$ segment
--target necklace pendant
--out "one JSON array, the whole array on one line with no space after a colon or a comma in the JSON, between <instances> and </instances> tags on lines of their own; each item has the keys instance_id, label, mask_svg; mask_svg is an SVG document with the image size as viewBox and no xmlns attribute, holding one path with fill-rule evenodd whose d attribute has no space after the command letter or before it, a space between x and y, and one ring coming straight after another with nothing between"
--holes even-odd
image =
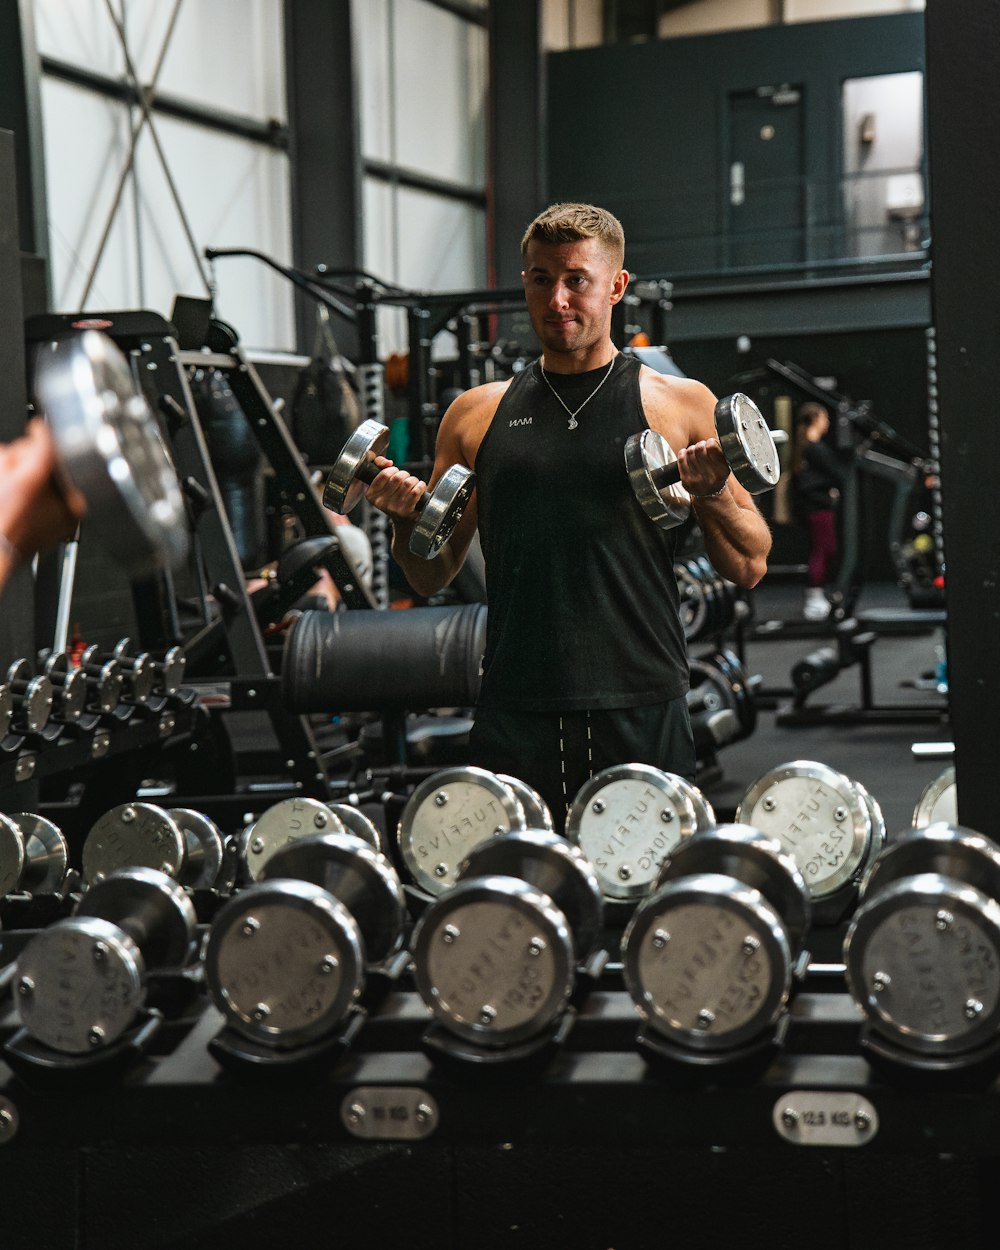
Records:
<instances>
[{"instance_id":1,"label":"necklace pendant","mask_svg":"<svg viewBox=\"0 0 1000 1250\"><path fill-rule=\"evenodd\" d=\"M568 424L568 430L572 431L577 428L579 423L576 420L574 415L571 415Z\"/></svg>"}]
</instances>

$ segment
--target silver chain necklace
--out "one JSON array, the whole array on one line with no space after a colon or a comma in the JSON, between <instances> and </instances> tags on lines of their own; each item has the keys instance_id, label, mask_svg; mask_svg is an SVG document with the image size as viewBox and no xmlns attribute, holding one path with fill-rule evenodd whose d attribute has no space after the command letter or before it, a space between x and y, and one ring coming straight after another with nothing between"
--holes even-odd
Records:
<instances>
[{"instance_id":1,"label":"silver chain necklace","mask_svg":"<svg viewBox=\"0 0 1000 1250\"><path fill-rule=\"evenodd\" d=\"M569 416L568 429L572 431L578 427L577 416L582 410L594 397L608 379L612 370L617 352L612 357L605 373L594 389L575 410L571 410L553 386L540 361L539 363L540 371L544 380L552 393Z\"/></svg>"}]
</instances>

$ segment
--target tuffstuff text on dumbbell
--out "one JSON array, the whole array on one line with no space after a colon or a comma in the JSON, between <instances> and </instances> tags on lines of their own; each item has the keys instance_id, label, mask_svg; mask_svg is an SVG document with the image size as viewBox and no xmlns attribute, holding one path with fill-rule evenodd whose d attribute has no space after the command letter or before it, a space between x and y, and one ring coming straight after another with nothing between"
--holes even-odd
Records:
<instances>
[{"instance_id":1,"label":"tuffstuff text on dumbbell","mask_svg":"<svg viewBox=\"0 0 1000 1250\"><path fill-rule=\"evenodd\" d=\"M734 477L752 494L760 494L772 489L778 483L780 468L775 437L755 404L744 394L738 393L719 400L715 407L716 436ZM680 469L676 455L665 438L657 432L647 428L630 436L625 447L626 468L635 496L651 520L663 529L673 528L688 519L691 498L680 485Z\"/></svg>"},{"instance_id":2,"label":"tuffstuff text on dumbbell","mask_svg":"<svg viewBox=\"0 0 1000 1250\"><path fill-rule=\"evenodd\" d=\"M365 489L383 470L374 460L385 455L389 440L389 428L371 419L362 422L349 438L329 474L323 493L323 505L338 513L349 513L361 500ZM459 465L451 465L431 491L424 491L415 505L419 518L411 536L409 546L412 553L423 559L432 559L448 541L465 510L475 486L475 477L471 470Z\"/></svg>"}]
</instances>

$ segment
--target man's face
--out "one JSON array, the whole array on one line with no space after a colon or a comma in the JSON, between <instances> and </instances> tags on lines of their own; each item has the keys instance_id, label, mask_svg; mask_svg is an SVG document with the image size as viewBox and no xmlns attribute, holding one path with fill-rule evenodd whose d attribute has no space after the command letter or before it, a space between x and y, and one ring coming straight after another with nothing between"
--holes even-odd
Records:
<instances>
[{"instance_id":1,"label":"man's face","mask_svg":"<svg viewBox=\"0 0 1000 1250\"><path fill-rule=\"evenodd\" d=\"M585 358L588 350L605 342L609 334L612 308L623 296L628 280L627 271L617 269L600 242L592 238L564 244L546 244L533 239L528 245L522 274L528 310L532 325L547 354Z\"/></svg>"}]
</instances>

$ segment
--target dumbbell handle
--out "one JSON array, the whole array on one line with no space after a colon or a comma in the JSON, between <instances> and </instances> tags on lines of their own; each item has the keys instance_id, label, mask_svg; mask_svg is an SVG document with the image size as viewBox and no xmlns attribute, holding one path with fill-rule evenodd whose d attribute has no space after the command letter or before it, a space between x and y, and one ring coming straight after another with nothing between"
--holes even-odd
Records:
<instances>
[{"instance_id":1,"label":"dumbbell handle","mask_svg":"<svg viewBox=\"0 0 1000 1250\"><path fill-rule=\"evenodd\" d=\"M680 481L680 465L676 461L650 470L650 477L655 487L659 489L675 484ZM771 430L770 435L775 448L788 442L788 434L782 430Z\"/></svg>"},{"instance_id":2,"label":"dumbbell handle","mask_svg":"<svg viewBox=\"0 0 1000 1250\"><path fill-rule=\"evenodd\" d=\"M356 475L357 479L369 486L383 469L378 465L372 459L359 466ZM414 511L418 514L424 510L430 497L430 492L425 488L414 504Z\"/></svg>"}]
</instances>

